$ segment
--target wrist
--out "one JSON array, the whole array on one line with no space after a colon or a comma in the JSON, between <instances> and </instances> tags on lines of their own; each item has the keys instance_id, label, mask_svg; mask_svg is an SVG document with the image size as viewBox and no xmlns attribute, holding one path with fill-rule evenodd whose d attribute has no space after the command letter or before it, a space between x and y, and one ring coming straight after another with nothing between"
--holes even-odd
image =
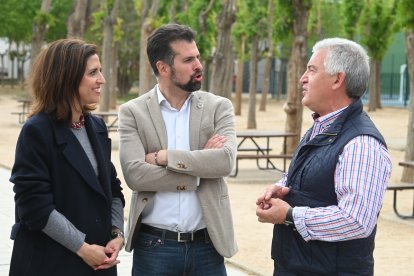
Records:
<instances>
[{"instance_id":1,"label":"wrist","mask_svg":"<svg viewBox=\"0 0 414 276\"><path fill-rule=\"evenodd\" d=\"M154 159L155 163L157 166L161 166L159 162L158 155L159 151L156 151L154 154Z\"/></svg>"},{"instance_id":2,"label":"wrist","mask_svg":"<svg viewBox=\"0 0 414 276\"><path fill-rule=\"evenodd\" d=\"M291 207L289 207L287 211L287 212L284 223L287 226L293 226L293 227L295 226L293 216L293 208Z\"/></svg>"},{"instance_id":3,"label":"wrist","mask_svg":"<svg viewBox=\"0 0 414 276\"><path fill-rule=\"evenodd\" d=\"M124 232L117 228L113 228L111 232L111 238L113 239L118 238L122 238L123 240L125 239L124 234Z\"/></svg>"}]
</instances>

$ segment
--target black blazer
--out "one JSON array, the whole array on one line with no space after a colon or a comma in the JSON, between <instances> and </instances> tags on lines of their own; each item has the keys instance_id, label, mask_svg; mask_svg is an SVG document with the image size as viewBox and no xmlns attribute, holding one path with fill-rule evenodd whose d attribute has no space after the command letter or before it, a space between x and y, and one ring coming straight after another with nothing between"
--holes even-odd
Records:
<instances>
[{"instance_id":1,"label":"black blazer","mask_svg":"<svg viewBox=\"0 0 414 276\"><path fill-rule=\"evenodd\" d=\"M79 257L50 238L41 231L46 225L50 213L55 209L61 213L78 229L87 235L85 239L87 243L105 246L110 239L111 225L111 206L113 197L118 197L124 202L121 186L115 169L111 161L111 141L108 137L107 128L102 119L89 115L85 116L85 127L98 164L99 177L97 177L89 160L81 145L66 123L54 120L46 114L40 113L29 119L22 128L17 144L15 162L10 180L14 185L15 199L16 223L13 227L12 234L14 244L9 275L96 275L92 269ZM97 275L116 275L116 268L109 270L101 271Z\"/></svg>"}]
</instances>

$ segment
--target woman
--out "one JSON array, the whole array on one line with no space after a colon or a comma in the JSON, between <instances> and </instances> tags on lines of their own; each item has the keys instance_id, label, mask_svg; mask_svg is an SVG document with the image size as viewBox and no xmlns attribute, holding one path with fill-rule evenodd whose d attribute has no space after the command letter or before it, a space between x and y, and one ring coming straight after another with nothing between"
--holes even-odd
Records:
<instances>
[{"instance_id":1,"label":"woman","mask_svg":"<svg viewBox=\"0 0 414 276\"><path fill-rule=\"evenodd\" d=\"M120 183L111 160L111 144L105 124L102 120L89 113L99 101L101 85L105 83L97 53L97 47L76 39L62 39L52 43L40 53L33 66L30 78L34 97L34 106L29 118L22 129L17 143L15 160L10 181L14 183L16 215L16 223L11 231L14 242L9 275L115 275L118 254L124 244L123 233L123 207L125 203Z\"/></svg>"}]
</instances>

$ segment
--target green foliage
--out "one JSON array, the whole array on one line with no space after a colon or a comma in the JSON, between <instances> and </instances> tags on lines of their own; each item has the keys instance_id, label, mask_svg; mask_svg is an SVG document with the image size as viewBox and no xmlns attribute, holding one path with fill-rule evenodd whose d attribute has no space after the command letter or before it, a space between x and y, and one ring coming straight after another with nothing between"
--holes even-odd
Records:
<instances>
[{"instance_id":1,"label":"green foliage","mask_svg":"<svg viewBox=\"0 0 414 276\"><path fill-rule=\"evenodd\" d=\"M49 15L51 20L48 26L48 31L45 38L48 42L63 38L67 36L67 24L71 9L73 1L69 0L53 0L51 8Z\"/></svg>"},{"instance_id":2,"label":"green foliage","mask_svg":"<svg viewBox=\"0 0 414 276\"><path fill-rule=\"evenodd\" d=\"M137 2L141 3L141 1L121 1L120 6L119 15L123 18L118 20L115 31L116 39L119 44L118 60L119 64L118 69L118 85L121 94L127 94L133 83L139 76L139 50L140 40L141 18L137 13L136 6ZM118 35L120 40L118 42Z\"/></svg>"},{"instance_id":3,"label":"green foliage","mask_svg":"<svg viewBox=\"0 0 414 276\"><path fill-rule=\"evenodd\" d=\"M275 54L277 57L287 59L290 54L292 42L292 35L294 12L294 7L292 3L293 2L281 0L276 0L275 13L273 20L274 24L273 29L274 35L273 33L274 42L276 46L276 50Z\"/></svg>"},{"instance_id":4,"label":"green foliage","mask_svg":"<svg viewBox=\"0 0 414 276\"><path fill-rule=\"evenodd\" d=\"M40 8L41 0L1 0L2 4L0 10L0 37L5 37L12 41L19 43L21 42L28 43L31 41L32 35L32 31L33 19L36 16L37 12Z\"/></svg>"},{"instance_id":5,"label":"green foliage","mask_svg":"<svg viewBox=\"0 0 414 276\"><path fill-rule=\"evenodd\" d=\"M364 6L364 2L360 0L346 0L348 1L343 1L341 7L341 15L342 16L338 17L342 19L342 22L344 37L351 39L353 39L357 30L357 26L358 20L360 16Z\"/></svg>"},{"instance_id":6,"label":"green foliage","mask_svg":"<svg viewBox=\"0 0 414 276\"><path fill-rule=\"evenodd\" d=\"M398 22L400 27L404 29L414 30L414 1L412 0L399 0L398 11Z\"/></svg>"},{"instance_id":7,"label":"green foliage","mask_svg":"<svg viewBox=\"0 0 414 276\"><path fill-rule=\"evenodd\" d=\"M44 12L39 10L35 18L34 17L34 21L37 21L38 24L44 24L49 26L53 26L55 23L55 17L51 14L48 12Z\"/></svg>"},{"instance_id":8,"label":"green foliage","mask_svg":"<svg viewBox=\"0 0 414 276\"><path fill-rule=\"evenodd\" d=\"M391 41L394 29L396 10L396 2L394 1L382 0L370 0L369 4L365 5L362 13L360 26L362 35L361 40L362 44L366 45L370 56L375 59L381 60L385 53Z\"/></svg>"},{"instance_id":9,"label":"green foliage","mask_svg":"<svg viewBox=\"0 0 414 276\"><path fill-rule=\"evenodd\" d=\"M107 11L104 9L98 9L98 10L92 13L92 23L85 35L86 38L91 41L95 41L96 43L100 45L102 44L103 34L103 21L107 15Z\"/></svg>"},{"instance_id":10,"label":"green foliage","mask_svg":"<svg viewBox=\"0 0 414 276\"><path fill-rule=\"evenodd\" d=\"M324 38L331 37L337 37L342 35L340 22L339 18L341 18L340 9L339 10L340 5L339 1L322 0L315 1L309 12L308 33L309 35L308 40L308 44L310 47L317 41Z\"/></svg>"},{"instance_id":11,"label":"green foliage","mask_svg":"<svg viewBox=\"0 0 414 276\"><path fill-rule=\"evenodd\" d=\"M246 53L236 53L238 54L242 54L241 60L245 60L249 57L245 54L250 51L251 43L253 37L257 35L261 38L266 38L267 34L265 30L267 22L267 9L268 5L267 1L243 0L238 1L238 11L236 17L236 21L233 26L232 33L235 42L237 46L236 48L236 52L240 51L240 46L242 39L246 39Z\"/></svg>"},{"instance_id":12,"label":"green foliage","mask_svg":"<svg viewBox=\"0 0 414 276\"><path fill-rule=\"evenodd\" d=\"M177 1L178 5L176 18L176 22L180 24L184 24L188 25L197 32L197 37L196 39L198 48L202 59L206 60L211 58L212 49L213 49L216 43L217 29L217 17L222 5L221 1L215 1L215 2L206 19L203 26L200 25L200 14L206 10L210 1L200 0L188 0L187 3L187 8L183 5L182 1ZM169 9L166 9L165 12L168 16L170 14Z\"/></svg>"}]
</instances>

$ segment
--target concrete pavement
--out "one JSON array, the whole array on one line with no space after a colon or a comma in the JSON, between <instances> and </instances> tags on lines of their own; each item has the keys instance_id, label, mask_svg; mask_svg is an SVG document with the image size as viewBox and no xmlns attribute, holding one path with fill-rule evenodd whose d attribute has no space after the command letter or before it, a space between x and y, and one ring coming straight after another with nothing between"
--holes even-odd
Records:
<instances>
[{"instance_id":1,"label":"concrete pavement","mask_svg":"<svg viewBox=\"0 0 414 276\"><path fill-rule=\"evenodd\" d=\"M10 259L13 245L13 242L10 238L10 229L14 222L14 199L13 184L9 182L10 170L0 167L0 207L0 276L4 276L8 275L10 263ZM123 276L131 275L132 259L132 254L123 250L120 254L119 258L121 262L118 266L118 275ZM230 263L226 262L227 272L229 276L234 276L255 275L245 271Z\"/></svg>"}]
</instances>

